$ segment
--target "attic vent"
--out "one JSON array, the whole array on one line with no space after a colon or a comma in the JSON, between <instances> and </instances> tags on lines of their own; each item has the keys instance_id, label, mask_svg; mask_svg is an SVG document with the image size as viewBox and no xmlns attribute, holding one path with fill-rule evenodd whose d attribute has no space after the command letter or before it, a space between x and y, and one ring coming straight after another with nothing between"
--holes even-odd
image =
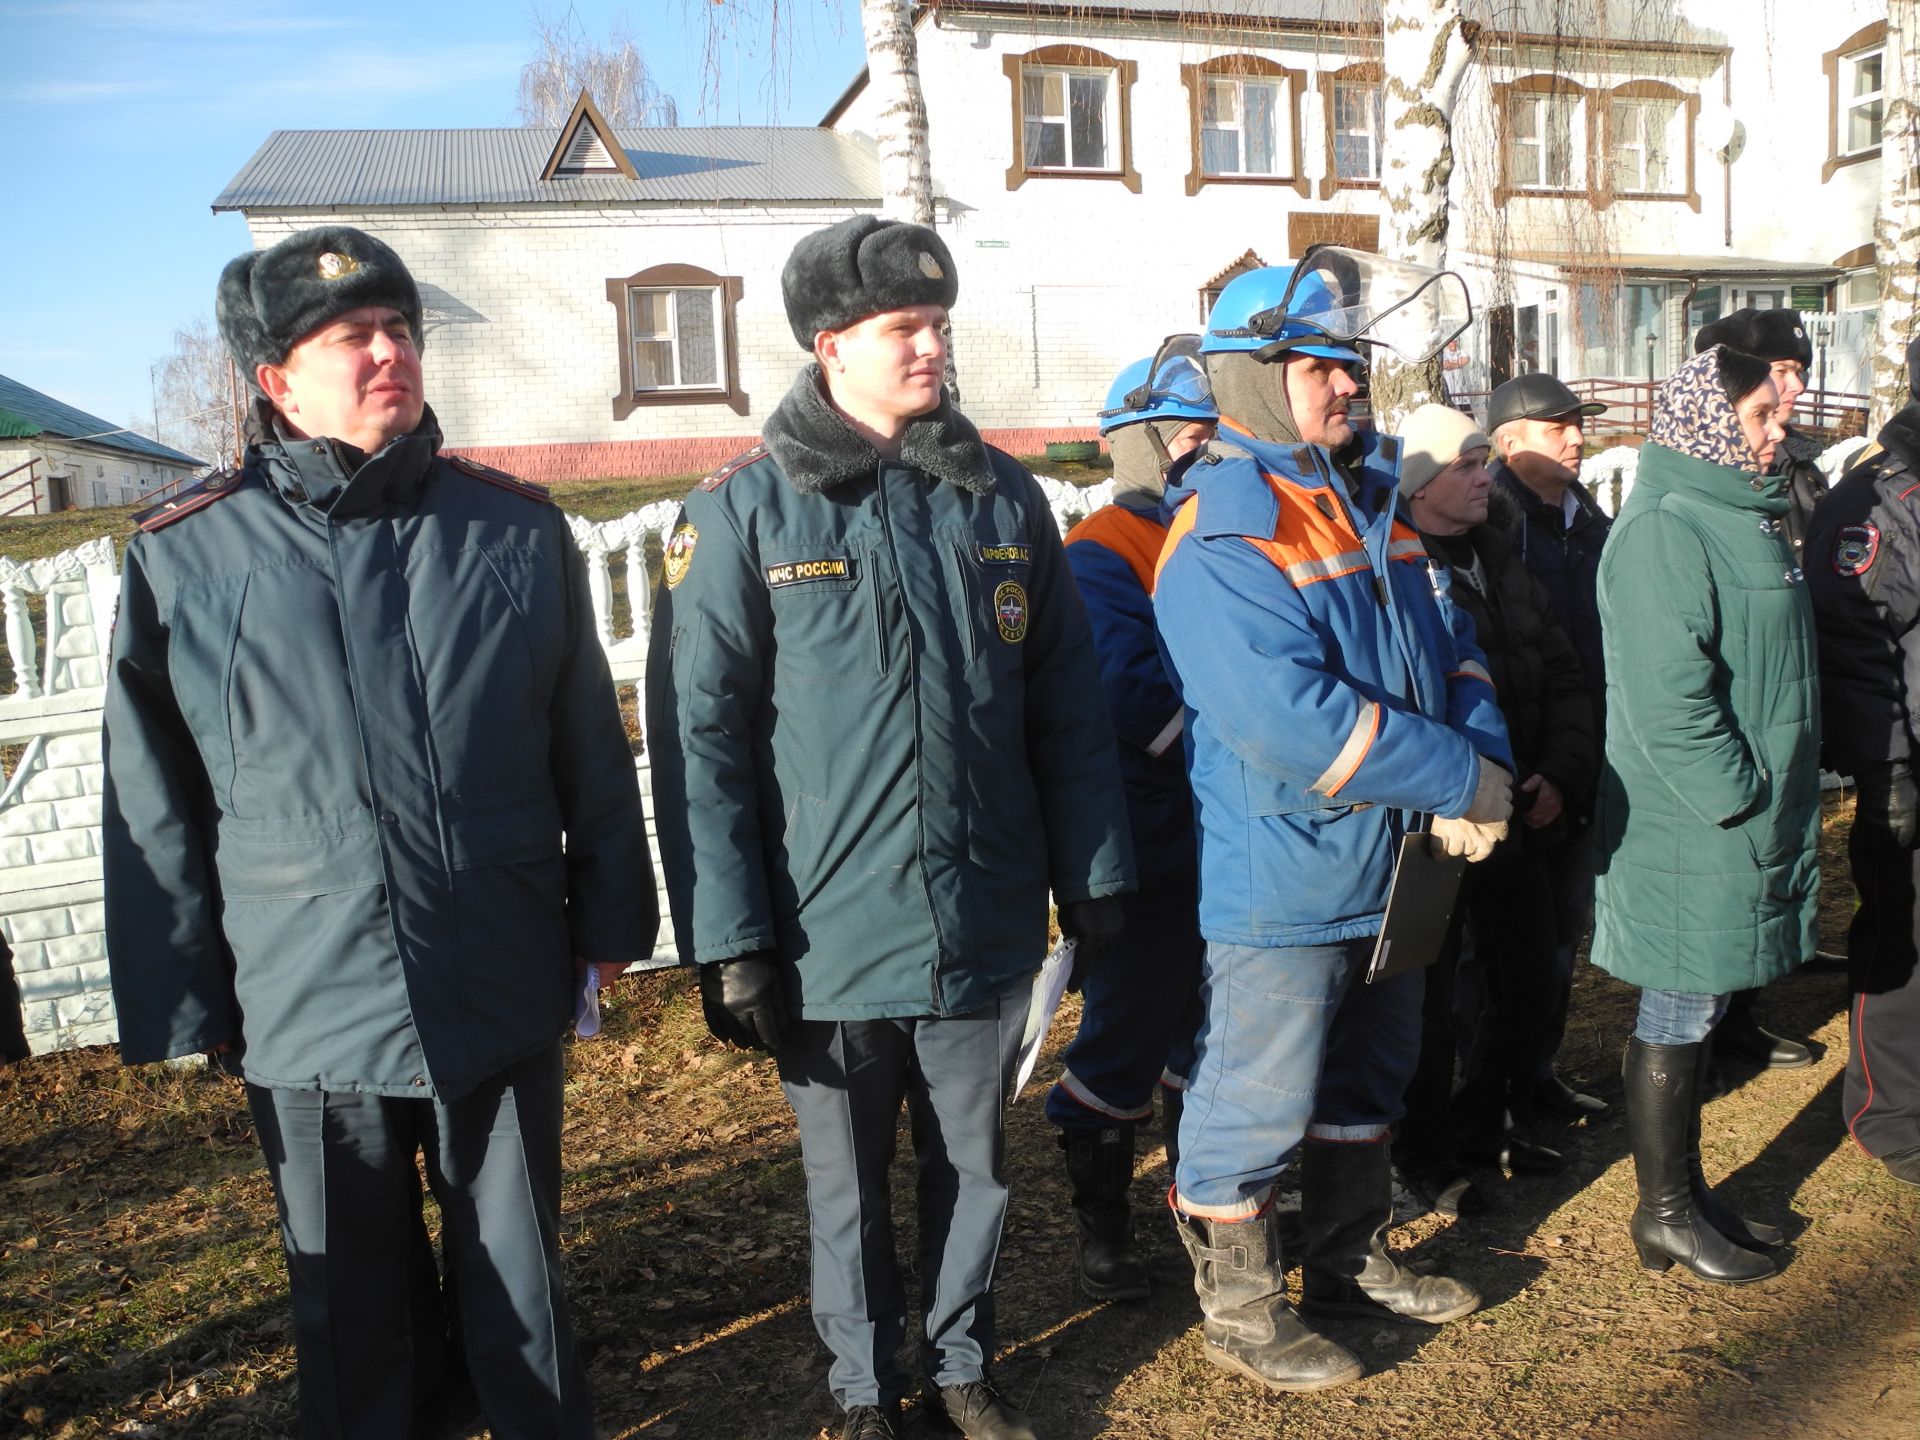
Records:
<instances>
[{"instance_id":1,"label":"attic vent","mask_svg":"<svg viewBox=\"0 0 1920 1440\"><path fill-rule=\"evenodd\" d=\"M589 124L580 124L562 157L556 173L565 174L618 173L619 167L598 132Z\"/></svg>"}]
</instances>

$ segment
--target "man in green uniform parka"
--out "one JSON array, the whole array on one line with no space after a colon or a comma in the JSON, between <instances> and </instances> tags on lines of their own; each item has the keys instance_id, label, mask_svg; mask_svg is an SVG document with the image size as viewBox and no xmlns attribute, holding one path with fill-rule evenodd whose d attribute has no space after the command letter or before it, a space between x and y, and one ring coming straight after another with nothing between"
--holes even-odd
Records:
<instances>
[{"instance_id":1,"label":"man in green uniform parka","mask_svg":"<svg viewBox=\"0 0 1920 1440\"><path fill-rule=\"evenodd\" d=\"M1001 1110L1046 939L1050 886L1065 930L1088 949L1118 930L1118 899L1135 883L1123 789L1088 623L1043 494L1023 466L987 445L944 396L945 323L957 289L952 256L933 230L863 215L803 239L782 276L793 334L812 357L752 448L691 493L666 547L647 670L648 729L662 855L680 957L699 966L708 1022L716 1037L773 1052L800 1128L813 1236L812 1304L849 1440L894 1437L906 1380L895 1360L907 1316L890 1224L887 1175L901 1100L908 1099L919 1161L921 1361L931 1406L978 1440L1031 1438L1028 1420L991 1387L992 1277L1006 1205Z\"/></svg>"},{"instance_id":2,"label":"man in green uniform parka","mask_svg":"<svg viewBox=\"0 0 1920 1440\"><path fill-rule=\"evenodd\" d=\"M130 1064L207 1051L242 1073L277 1198L292 1293L303 1436L407 1440L432 1397L449 1323L424 1233L416 1153L438 1200L472 1383L496 1437L591 1437L590 1402L568 1321L558 1246L563 1034L589 963L603 981L652 949L658 914L634 764L591 613L586 571L561 512L536 487L440 454L441 434L422 397L420 295L397 254L361 231L332 226L300 232L227 266L216 297L222 337L255 391L245 464L142 516L125 558L105 715L105 922L123 1057Z\"/></svg>"}]
</instances>

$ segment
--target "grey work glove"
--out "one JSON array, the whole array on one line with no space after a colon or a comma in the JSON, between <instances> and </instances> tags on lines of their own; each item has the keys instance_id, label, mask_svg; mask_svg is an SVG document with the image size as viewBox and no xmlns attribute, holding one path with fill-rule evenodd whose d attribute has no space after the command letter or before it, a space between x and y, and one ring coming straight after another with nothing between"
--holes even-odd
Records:
<instances>
[{"instance_id":1,"label":"grey work glove","mask_svg":"<svg viewBox=\"0 0 1920 1440\"><path fill-rule=\"evenodd\" d=\"M1876 834L1884 843L1903 849L1914 850L1920 826L1917 821L1920 803L1910 765L1905 761L1894 761L1861 768L1856 777L1856 824Z\"/></svg>"},{"instance_id":2,"label":"grey work glove","mask_svg":"<svg viewBox=\"0 0 1920 1440\"><path fill-rule=\"evenodd\" d=\"M1067 988L1069 992L1079 992L1095 963L1121 932L1123 925L1122 903L1115 896L1062 903L1058 908L1058 921L1063 936L1077 942Z\"/></svg>"},{"instance_id":3,"label":"grey work glove","mask_svg":"<svg viewBox=\"0 0 1920 1440\"><path fill-rule=\"evenodd\" d=\"M706 963L700 967L700 982L704 1017L710 1033L720 1041L744 1049L776 1053L788 1016L779 964L771 952L758 952L723 961Z\"/></svg>"},{"instance_id":4,"label":"grey work glove","mask_svg":"<svg viewBox=\"0 0 1920 1440\"><path fill-rule=\"evenodd\" d=\"M1481 755L1478 759L1479 768L1475 792L1463 820L1481 825L1502 824L1512 815L1512 776L1507 770Z\"/></svg>"},{"instance_id":5,"label":"grey work glove","mask_svg":"<svg viewBox=\"0 0 1920 1440\"><path fill-rule=\"evenodd\" d=\"M1498 842L1506 838L1509 829L1505 821L1494 824L1480 824L1464 819L1449 819L1437 817L1433 820L1430 834L1433 851L1441 857L1465 856L1469 863L1477 863L1490 855Z\"/></svg>"}]
</instances>

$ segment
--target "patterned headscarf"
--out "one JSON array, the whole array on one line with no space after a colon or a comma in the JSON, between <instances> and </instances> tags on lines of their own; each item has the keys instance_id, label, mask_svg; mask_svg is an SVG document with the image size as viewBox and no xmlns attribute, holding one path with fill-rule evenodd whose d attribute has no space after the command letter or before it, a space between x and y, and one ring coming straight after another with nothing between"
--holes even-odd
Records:
<instances>
[{"instance_id":1,"label":"patterned headscarf","mask_svg":"<svg viewBox=\"0 0 1920 1440\"><path fill-rule=\"evenodd\" d=\"M1716 345L1690 358L1656 391L1648 440L1705 462L1758 474L1761 470L1719 376L1718 359L1723 346Z\"/></svg>"}]
</instances>

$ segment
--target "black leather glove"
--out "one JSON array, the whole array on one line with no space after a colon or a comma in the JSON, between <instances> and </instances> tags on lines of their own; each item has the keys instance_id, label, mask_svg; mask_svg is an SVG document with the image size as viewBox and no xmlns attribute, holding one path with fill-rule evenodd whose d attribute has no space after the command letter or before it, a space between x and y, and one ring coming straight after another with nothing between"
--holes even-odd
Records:
<instances>
[{"instance_id":1,"label":"black leather glove","mask_svg":"<svg viewBox=\"0 0 1920 1440\"><path fill-rule=\"evenodd\" d=\"M757 952L728 960L703 964L699 972L704 1018L713 1037L738 1048L776 1053L788 1016L779 964L771 952Z\"/></svg>"},{"instance_id":2,"label":"black leather glove","mask_svg":"<svg viewBox=\"0 0 1920 1440\"><path fill-rule=\"evenodd\" d=\"M1920 800L1909 764L1905 761L1894 761L1862 768L1855 778L1857 791L1856 823L1877 833L1886 844L1910 850L1915 848L1920 810Z\"/></svg>"},{"instance_id":3,"label":"black leather glove","mask_svg":"<svg viewBox=\"0 0 1920 1440\"><path fill-rule=\"evenodd\" d=\"M1075 952L1067 988L1069 992L1078 992L1096 962L1121 932L1123 925L1123 908L1117 896L1062 903L1058 908L1058 920L1062 935L1075 941Z\"/></svg>"}]
</instances>

